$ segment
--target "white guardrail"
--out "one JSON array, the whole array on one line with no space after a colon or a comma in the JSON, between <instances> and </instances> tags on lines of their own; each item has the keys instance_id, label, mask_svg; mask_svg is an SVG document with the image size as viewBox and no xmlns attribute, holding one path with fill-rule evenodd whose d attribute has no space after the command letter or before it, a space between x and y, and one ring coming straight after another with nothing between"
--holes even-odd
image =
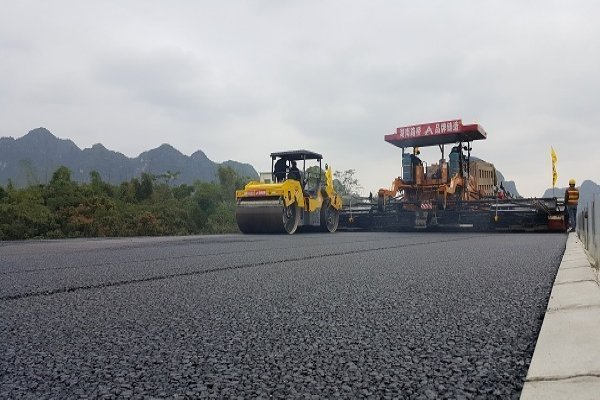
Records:
<instances>
[{"instance_id":1,"label":"white guardrail","mask_svg":"<svg viewBox=\"0 0 600 400\"><path fill-rule=\"evenodd\" d=\"M600 194L595 194L592 201L588 204L580 205L582 211L578 213L577 222L577 233L589 255L594 259L595 263L597 276L596 279L600 278L598 274L598 268L600 268Z\"/></svg>"}]
</instances>

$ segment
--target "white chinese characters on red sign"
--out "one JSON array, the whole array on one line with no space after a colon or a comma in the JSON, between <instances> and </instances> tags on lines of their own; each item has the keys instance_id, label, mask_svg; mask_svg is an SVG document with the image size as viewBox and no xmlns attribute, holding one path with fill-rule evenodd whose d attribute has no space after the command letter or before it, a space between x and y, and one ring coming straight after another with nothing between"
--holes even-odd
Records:
<instances>
[{"instance_id":1,"label":"white chinese characters on red sign","mask_svg":"<svg viewBox=\"0 0 600 400\"><path fill-rule=\"evenodd\" d=\"M462 120L453 120L452 121L448 121L404 127L398 128L396 134L401 138L410 138L444 134L449 133L457 133L462 131Z\"/></svg>"}]
</instances>

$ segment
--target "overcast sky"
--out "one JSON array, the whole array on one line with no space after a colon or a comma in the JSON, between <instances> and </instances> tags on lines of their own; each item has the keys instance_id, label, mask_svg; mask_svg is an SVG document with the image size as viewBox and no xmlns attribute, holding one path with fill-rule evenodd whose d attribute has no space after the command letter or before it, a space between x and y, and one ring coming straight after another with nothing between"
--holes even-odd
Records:
<instances>
[{"instance_id":1,"label":"overcast sky","mask_svg":"<svg viewBox=\"0 0 600 400\"><path fill-rule=\"evenodd\" d=\"M3 1L0 13L0 136L19 137L43 125L60 138L72 139L81 149L99 142L130 157L166 142L188 155L201 148L213 161L236 160L250 163L260 171L270 169L269 152L301 147L322 153L335 170L355 169L365 193L389 186L400 173L400 150L382 140L399 126L462 118L464 123L480 123L488 133L488 140L473 143L473 154L494 163L507 179L515 180L522 195L539 196L551 185L550 145L558 152L559 186L566 186L569 178L600 180L600 1L311 1L273 0L219 1L18 1ZM423 151L423 158L432 163L439 158L439 150Z\"/></svg>"}]
</instances>

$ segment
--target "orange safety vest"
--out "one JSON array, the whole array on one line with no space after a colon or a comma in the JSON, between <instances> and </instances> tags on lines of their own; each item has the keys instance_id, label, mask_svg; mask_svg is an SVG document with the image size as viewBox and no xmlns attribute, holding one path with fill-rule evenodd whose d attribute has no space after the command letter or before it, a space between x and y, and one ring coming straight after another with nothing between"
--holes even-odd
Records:
<instances>
[{"instance_id":1,"label":"orange safety vest","mask_svg":"<svg viewBox=\"0 0 600 400\"><path fill-rule=\"evenodd\" d=\"M579 195L579 193L578 189L574 188L568 188L566 192L566 201L567 205L575 205L575 207L578 203Z\"/></svg>"}]
</instances>

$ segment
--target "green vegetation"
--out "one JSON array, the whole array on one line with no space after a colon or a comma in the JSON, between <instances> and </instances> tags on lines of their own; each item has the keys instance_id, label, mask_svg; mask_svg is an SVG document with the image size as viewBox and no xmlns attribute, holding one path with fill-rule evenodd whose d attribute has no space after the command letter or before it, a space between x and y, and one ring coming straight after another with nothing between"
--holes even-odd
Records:
<instances>
[{"instance_id":1,"label":"green vegetation","mask_svg":"<svg viewBox=\"0 0 600 400\"><path fill-rule=\"evenodd\" d=\"M343 196L359 196L359 193L362 188L357 178L354 176L356 172L354 169L349 169L344 171L336 171L334 174L334 187L337 192Z\"/></svg>"},{"instance_id":2,"label":"green vegetation","mask_svg":"<svg viewBox=\"0 0 600 400\"><path fill-rule=\"evenodd\" d=\"M169 171L159 176L147 174L116 186L103 181L97 171L90 172L90 183L76 183L71 178L71 171L65 167L58 168L47 185L34 184L22 189L15 188L10 181L6 187L0 186L0 240L39 238L180 235L238 232L235 220L235 190L242 188L247 179L240 178L230 166L220 166L218 170L219 183L197 182L193 185L170 186L170 183L177 174Z\"/></svg>"}]
</instances>

